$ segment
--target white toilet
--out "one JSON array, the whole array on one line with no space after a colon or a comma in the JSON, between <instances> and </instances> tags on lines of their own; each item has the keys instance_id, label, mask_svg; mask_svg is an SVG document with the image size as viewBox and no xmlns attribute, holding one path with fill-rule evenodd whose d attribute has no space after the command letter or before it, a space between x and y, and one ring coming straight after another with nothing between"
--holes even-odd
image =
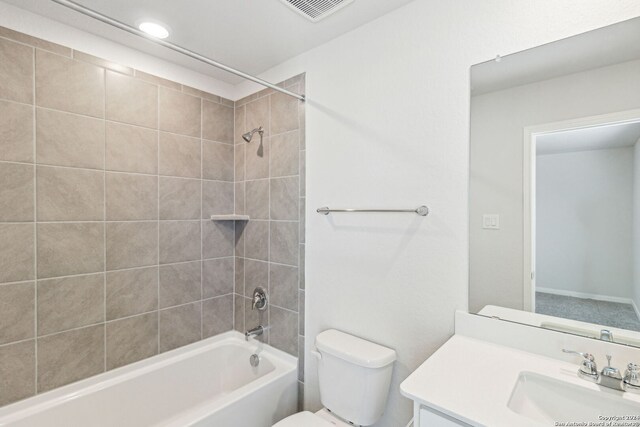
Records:
<instances>
[{"instance_id":1,"label":"white toilet","mask_svg":"<svg viewBox=\"0 0 640 427\"><path fill-rule=\"evenodd\" d=\"M372 425L380 419L386 405L392 373L393 363L397 358L394 350L336 330L326 330L316 337L317 352L313 352L318 359L318 375L321 401L325 408L315 413L305 411L290 416L274 425L274 427L338 427L367 426Z\"/></svg>"}]
</instances>

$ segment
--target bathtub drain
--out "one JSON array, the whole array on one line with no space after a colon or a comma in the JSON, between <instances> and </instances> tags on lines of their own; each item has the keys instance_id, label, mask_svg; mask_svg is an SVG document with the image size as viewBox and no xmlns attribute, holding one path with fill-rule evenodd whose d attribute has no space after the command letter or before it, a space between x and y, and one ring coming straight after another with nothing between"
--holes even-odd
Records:
<instances>
[{"instance_id":1,"label":"bathtub drain","mask_svg":"<svg viewBox=\"0 0 640 427\"><path fill-rule=\"evenodd\" d=\"M259 365L260 359L258 355L256 354L252 354L250 357L250 363L252 367L256 367Z\"/></svg>"}]
</instances>

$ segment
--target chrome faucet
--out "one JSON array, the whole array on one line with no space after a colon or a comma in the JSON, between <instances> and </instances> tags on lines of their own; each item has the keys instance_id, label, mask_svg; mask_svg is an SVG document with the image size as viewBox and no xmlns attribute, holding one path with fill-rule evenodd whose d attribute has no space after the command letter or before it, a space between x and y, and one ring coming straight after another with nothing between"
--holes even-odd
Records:
<instances>
[{"instance_id":1,"label":"chrome faucet","mask_svg":"<svg viewBox=\"0 0 640 427\"><path fill-rule=\"evenodd\" d=\"M625 373L623 381L626 389L636 393L640 393L640 365L633 363L628 363Z\"/></svg>"},{"instance_id":2,"label":"chrome faucet","mask_svg":"<svg viewBox=\"0 0 640 427\"><path fill-rule=\"evenodd\" d=\"M578 375L582 378L593 382L597 382L599 378L597 367L594 356L592 354L563 349L562 351L565 353L575 354L581 356L583 359L580 367L578 371Z\"/></svg>"},{"instance_id":3,"label":"chrome faucet","mask_svg":"<svg viewBox=\"0 0 640 427\"><path fill-rule=\"evenodd\" d=\"M610 330L606 329L602 329L600 332L600 340L612 342L614 341L613 337L613 333Z\"/></svg>"},{"instance_id":4,"label":"chrome faucet","mask_svg":"<svg viewBox=\"0 0 640 427\"><path fill-rule=\"evenodd\" d=\"M262 287L256 287L253 293L252 304L251 308L254 310L264 311L267 307L268 300L266 292ZM263 335L264 331L264 327L261 324L245 332L245 338L247 341L252 337Z\"/></svg>"},{"instance_id":5,"label":"chrome faucet","mask_svg":"<svg viewBox=\"0 0 640 427\"><path fill-rule=\"evenodd\" d=\"M264 327L261 325L258 326L249 330L245 332L245 338L248 342L249 338L259 336L263 334L264 332Z\"/></svg>"},{"instance_id":6,"label":"chrome faucet","mask_svg":"<svg viewBox=\"0 0 640 427\"><path fill-rule=\"evenodd\" d=\"M632 363L628 364L624 377L620 373L619 369L611 366L611 355L606 355L608 364L599 374L594 356L592 354L563 349L563 353L577 354L583 358L578 373L579 377L605 387L621 391L627 391L636 393L640 393L640 365Z\"/></svg>"}]
</instances>

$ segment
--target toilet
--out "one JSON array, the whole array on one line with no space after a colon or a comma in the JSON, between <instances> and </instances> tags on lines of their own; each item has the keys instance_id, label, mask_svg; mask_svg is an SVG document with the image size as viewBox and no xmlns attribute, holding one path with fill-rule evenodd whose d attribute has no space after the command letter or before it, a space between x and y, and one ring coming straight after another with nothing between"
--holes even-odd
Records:
<instances>
[{"instance_id":1,"label":"toilet","mask_svg":"<svg viewBox=\"0 0 640 427\"><path fill-rule=\"evenodd\" d=\"M306 411L295 414L275 424L274 427L327 427L368 426L377 422L381 417L385 408L389 391L393 367L393 363L397 358L394 350L336 330L330 329L319 334L316 338L315 344L317 351L311 352L318 358L318 377L321 401L324 408L315 413Z\"/></svg>"}]
</instances>

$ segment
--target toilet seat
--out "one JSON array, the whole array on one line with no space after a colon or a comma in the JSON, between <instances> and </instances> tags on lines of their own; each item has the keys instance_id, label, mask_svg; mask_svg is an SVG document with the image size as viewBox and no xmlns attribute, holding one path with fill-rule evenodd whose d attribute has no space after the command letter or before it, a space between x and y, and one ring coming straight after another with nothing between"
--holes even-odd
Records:
<instances>
[{"instance_id":1,"label":"toilet seat","mask_svg":"<svg viewBox=\"0 0 640 427\"><path fill-rule=\"evenodd\" d=\"M290 416L275 424L273 427L353 427L353 425L345 423L344 421L340 420L330 413L330 412L323 408L323 409L314 414L314 413L308 411L300 412Z\"/></svg>"}]
</instances>

